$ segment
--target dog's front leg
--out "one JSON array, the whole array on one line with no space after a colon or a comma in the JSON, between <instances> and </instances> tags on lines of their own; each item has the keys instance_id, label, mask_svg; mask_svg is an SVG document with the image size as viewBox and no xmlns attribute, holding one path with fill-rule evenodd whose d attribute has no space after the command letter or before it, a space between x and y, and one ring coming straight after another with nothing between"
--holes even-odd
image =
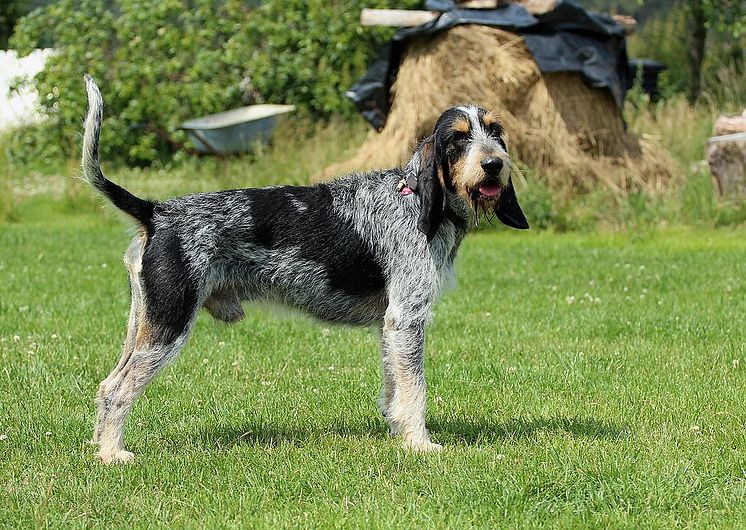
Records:
<instances>
[{"instance_id":1,"label":"dog's front leg","mask_svg":"<svg viewBox=\"0 0 746 530\"><path fill-rule=\"evenodd\" d=\"M391 360L391 354L386 342L383 338L384 334L384 330L382 328L379 332L379 337L381 344L381 354L382 376L383 382L381 391L377 403L380 413L387 419L389 415L389 409L392 401L394 390L394 379Z\"/></svg>"},{"instance_id":2,"label":"dog's front leg","mask_svg":"<svg viewBox=\"0 0 746 530\"><path fill-rule=\"evenodd\" d=\"M392 433L402 436L405 447L417 451L438 451L443 448L438 444L432 443L425 425L426 395L426 387L424 371L425 321L407 322L388 311L382 333L382 349L386 356L384 370L388 370L393 384L391 397L385 414Z\"/></svg>"}]
</instances>

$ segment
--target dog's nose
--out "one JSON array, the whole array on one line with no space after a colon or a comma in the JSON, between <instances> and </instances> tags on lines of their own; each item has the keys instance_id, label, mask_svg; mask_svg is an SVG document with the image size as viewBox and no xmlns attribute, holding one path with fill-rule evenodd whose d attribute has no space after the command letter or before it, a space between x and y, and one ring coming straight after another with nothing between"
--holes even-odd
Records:
<instances>
[{"instance_id":1,"label":"dog's nose","mask_svg":"<svg viewBox=\"0 0 746 530\"><path fill-rule=\"evenodd\" d=\"M497 175L502 170L504 163L502 159L497 157L492 157L481 160L480 164L484 171L489 175Z\"/></svg>"}]
</instances>

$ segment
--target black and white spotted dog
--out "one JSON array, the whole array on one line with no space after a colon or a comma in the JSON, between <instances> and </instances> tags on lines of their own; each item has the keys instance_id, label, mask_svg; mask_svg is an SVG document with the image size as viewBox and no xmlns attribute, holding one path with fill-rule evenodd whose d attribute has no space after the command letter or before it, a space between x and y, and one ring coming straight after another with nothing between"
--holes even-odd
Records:
<instances>
[{"instance_id":1,"label":"black and white spotted dog","mask_svg":"<svg viewBox=\"0 0 746 530\"><path fill-rule=\"evenodd\" d=\"M100 168L98 150L103 108L100 92L92 79L86 77L89 107L85 123L82 167L86 179L115 205L139 222L139 232L124 255L131 283L132 302L123 354L117 366L100 384L97 399L98 411L93 441L99 444L99 458L106 463L130 461L134 455L123 448L124 422L134 402L161 369L175 359L186 342L201 306L220 321L234 322L243 318L242 300L270 300L299 308L321 320L352 325L374 325L380 327L383 387L378 406L394 434L400 435L406 447L420 451L437 451L441 446L431 442L425 423L425 384L424 369L425 327L439 294L451 281L454 260L471 218L482 210L514 228L529 228L511 185L509 157L496 116L476 106L454 107L441 114L431 136L422 141L406 167L348 175L329 183L306 187L284 186L203 193L157 202L139 198L105 178Z\"/></svg>"}]
</instances>

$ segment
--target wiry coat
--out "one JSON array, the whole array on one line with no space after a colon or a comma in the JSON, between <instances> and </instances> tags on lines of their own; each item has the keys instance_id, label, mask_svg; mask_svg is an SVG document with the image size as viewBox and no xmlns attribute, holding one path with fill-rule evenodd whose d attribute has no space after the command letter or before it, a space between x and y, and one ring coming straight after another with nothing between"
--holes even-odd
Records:
<instances>
[{"instance_id":1,"label":"wiry coat","mask_svg":"<svg viewBox=\"0 0 746 530\"><path fill-rule=\"evenodd\" d=\"M97 400L99 411L93 440L100 444L99 456L106 462L127 461L133 457L123 446L123 424L136 398L164 365L173 360L186 342L199 308L204 307L216 318L230 323L243 318L242 301L269 300L300 309L321 320L352 325L377 325L381 330L381 352L384 384L379 406L394 434L401 434L406 445L417 450L436 450L425 427L425 383L423 366L425 327L437 297L452 278L454 259L468 227L471 200L475 209L489 203L504 223L525 224L510 184L507 153L501 139L492 141L486 134L478 156L472 149L456 149L456 140L447 145L436 134L421 145L406 168L355 174L329 183L306 187L284 186L203 193L157 202L140 199L105 178L98 164L98 145L103 106L97 86L87 77L89 104L84 141L83 167L86 178L111 201L140 222L141 230L124 255L131 282L132 304L123 355L114 371L101 383ZM484 126L476 106L449 111L448 131ZM470 183L463 161L471 157L482 163L481 177ZM418 193L400 193L405 182ZM494 154L506 163L498 167ZM488 159L495 171L486 171Z\"/></svg>"}]
</instances>

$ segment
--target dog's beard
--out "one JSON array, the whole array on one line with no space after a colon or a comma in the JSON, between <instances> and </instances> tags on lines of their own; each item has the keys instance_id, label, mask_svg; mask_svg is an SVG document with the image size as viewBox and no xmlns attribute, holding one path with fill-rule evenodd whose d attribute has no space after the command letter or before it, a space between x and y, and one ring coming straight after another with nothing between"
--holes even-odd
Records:
<instances>
[{"instance_id":1,"label":"dog's beard","mask_svg":"<svg viewBox=\"0 0 746 530\"><path fill-rule=\"evenodd\" d=\"M472 195L470 207L472 212L474 226L479 228L480 218L483 217L492 226L494 226L492 222L495 217L495 211L499 200L485 200L481 195Z\"/></svg>"}]
</instances>

